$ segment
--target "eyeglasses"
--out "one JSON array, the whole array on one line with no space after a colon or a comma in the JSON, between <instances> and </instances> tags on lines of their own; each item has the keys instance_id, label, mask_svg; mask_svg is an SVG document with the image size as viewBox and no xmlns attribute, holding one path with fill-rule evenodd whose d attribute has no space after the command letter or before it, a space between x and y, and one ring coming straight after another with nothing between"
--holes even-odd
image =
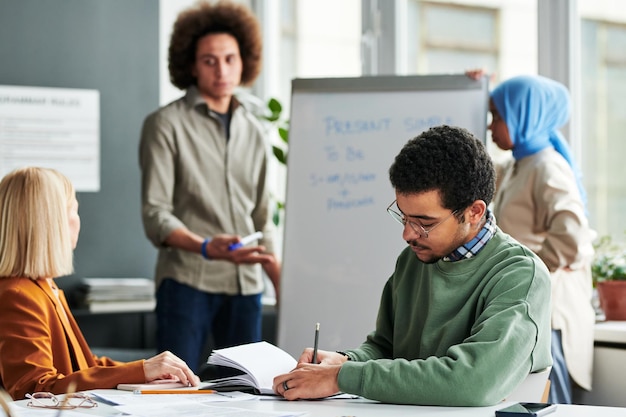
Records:
<instances>
[{"instance_id":1,"label":"eyeglasses","mask_svg":"<svg viewBox=\"0 0 626 417\"><path fill-rule=\"evenodd\" d=\"M450 218L458 213L458 210L453 211L452 213L439 222L426 229L421 224L408 220L405 215L400 213L392 208L397 202L395 199L386 209L392 218L404 226L408 223L414 232L418 234L420 238L428 238L430 232Z\"/></svg>"},{"instance_id":2,"label":"eyeglasses","mask_svg":"<svg viewBox=\"0 0 626 417\"><path fill-rule=\"evenodd\" d=\"M94 408L98 405L92 398L85 394L81 393L67 393L64 398L60 399L55 395L49 392L36 392L32 394L26 394L26 397L32 400L27 403L27 407L53 409L65 409L88 408Z\"/></svg>"}]
</instances>

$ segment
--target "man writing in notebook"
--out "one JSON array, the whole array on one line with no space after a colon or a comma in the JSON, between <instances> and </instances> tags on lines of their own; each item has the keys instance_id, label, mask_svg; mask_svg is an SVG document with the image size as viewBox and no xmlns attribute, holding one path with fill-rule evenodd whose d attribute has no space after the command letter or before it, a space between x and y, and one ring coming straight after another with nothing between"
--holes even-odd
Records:
<instances>
[{"instance_id":1,"label":"man writing in notebook","mask_svg":"<svg viewBox=\"0 0 626 417\"><path fill-rule=\"evenodd\" d=\"M497 404L513 391L530 373L550 366L550 282L548 270L533 253L501 231L488 207L494 194L495 176L493 165L481 142L464 129L440 125L407 142L388 171L397 199L386 208L391 217L403 226L402 238L409 244L397 258L396 266L383 291L375 329L360 347L344 352L317 351L317 364L312 364L313 349L306 349L300 357L297 369L274 378L274 391L290 400L325 397L341 391L388 403L457 406L483 406Z\"/></svg>"}]
</instances>

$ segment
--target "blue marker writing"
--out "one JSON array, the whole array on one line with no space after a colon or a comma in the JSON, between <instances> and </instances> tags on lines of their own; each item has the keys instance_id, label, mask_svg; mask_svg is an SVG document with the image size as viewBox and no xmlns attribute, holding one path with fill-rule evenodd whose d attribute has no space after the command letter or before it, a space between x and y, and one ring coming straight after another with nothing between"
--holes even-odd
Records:
<instances>
[{"instance_id":1,"label":"blue marker writing","mask_svg":"<svg viewBox=\"0 0 626 417\"><path fill-rule=\"evenodd\" d=\"M229 245L229 250L234 250L251 243L256 240L260 239L263 237L263 233L259 231L244 237L238 242L233 244Z\"/></svg>"}]
</instances>

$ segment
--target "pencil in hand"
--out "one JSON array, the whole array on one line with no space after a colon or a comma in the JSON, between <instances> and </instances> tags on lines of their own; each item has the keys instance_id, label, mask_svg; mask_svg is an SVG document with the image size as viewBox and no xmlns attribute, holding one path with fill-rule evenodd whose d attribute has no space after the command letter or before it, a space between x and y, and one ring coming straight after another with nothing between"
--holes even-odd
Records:
<instances>
[{"instance_id":1,"label":"pencil in hand","mask_svg":"<svg viewBox=\"0 0 626 417\"><path fill-rule=\"evenodd\" d=\"M317 359L318 351L318 345L319 335L320 323L316 323L315 336L314 341L313 356L312 361L313 365L318 363Z\"/></svg>"}]
</instances>

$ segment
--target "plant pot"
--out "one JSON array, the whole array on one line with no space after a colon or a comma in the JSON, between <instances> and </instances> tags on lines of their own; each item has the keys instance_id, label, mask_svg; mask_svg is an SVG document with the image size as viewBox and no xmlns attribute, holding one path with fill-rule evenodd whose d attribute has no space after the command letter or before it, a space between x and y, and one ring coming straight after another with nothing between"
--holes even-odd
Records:
<instances>
[{"instance_id":1,"label":"plant pot","mask_svg":"<svg viewBox=\"0 0 626 417\"><path fill-rule=\"evenodd\" d=\"M606 320L615 320L617 321L626 320L626 281L605 281L596 283L601 308L605 314Z\"/></svg>"}]
</instances>

